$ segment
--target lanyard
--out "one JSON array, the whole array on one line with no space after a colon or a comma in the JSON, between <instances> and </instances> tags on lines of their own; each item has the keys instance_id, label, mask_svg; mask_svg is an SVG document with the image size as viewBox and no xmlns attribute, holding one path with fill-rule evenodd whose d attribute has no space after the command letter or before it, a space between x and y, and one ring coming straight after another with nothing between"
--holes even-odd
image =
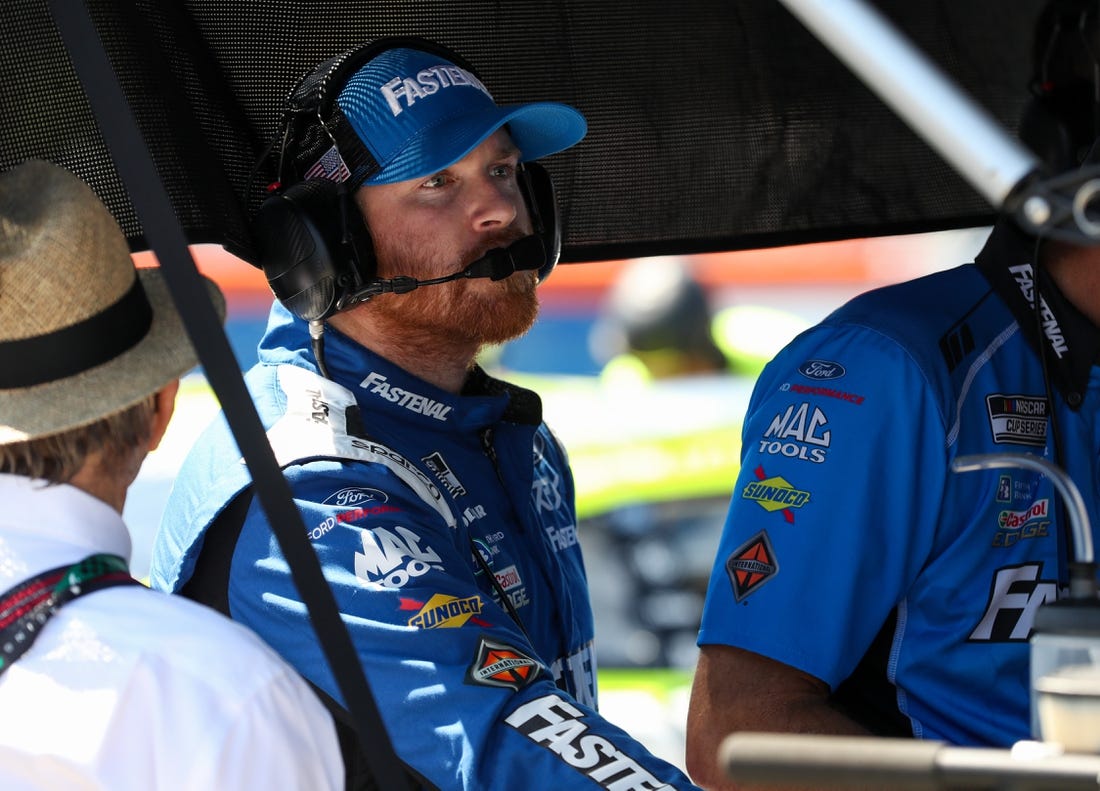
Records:
<instances>
[{"instance_id":1,"label":"lanyard","mask_svg":"<svg viewBox=\"0 0 1100 791\"><path fill-rule=\"evenodd\" d=\"M140 584L130 576L126 561L119 556L107 554L94 554L75 564L46 571L12 588L0 597L0 674L7 670L13 662L29 649L47 621L64 604L78 597L101 589L118 585Z\"/></svg>"}]
</instances>

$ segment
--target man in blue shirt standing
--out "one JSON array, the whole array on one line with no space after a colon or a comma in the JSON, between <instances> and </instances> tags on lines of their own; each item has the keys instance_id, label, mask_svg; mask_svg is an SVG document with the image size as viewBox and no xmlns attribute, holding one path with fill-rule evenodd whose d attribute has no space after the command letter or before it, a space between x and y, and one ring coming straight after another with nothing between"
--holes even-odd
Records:
<instances>
[{"instance_id":1,"label":"man in blue shirt standing","mask_svg":"<svg viewBox=\"0 0 1100 791\"><path fill-rule=\"evenodd\" d=\"M573 481L564 450L543 420L536 394L492 378L474 363L480 348L525 333L537 314L536 286L558 259L559 234L550 177L534 161L579 142L586 122L574 108L550 102L500 107L459 56L427 41L378 41L320 66L290 97L280 138L281 190L262 207L256 226L263 268L278 299L247 382L356 649L398 756L418 786L430 788L687 788L687 778L597 714L593 622L576 528ZM224 421L219 421L200 439L176 482L154 550L152 583L212 603L258 632L322 691L339 719L346 717L337 684L312 634L307 615ZM352 734L345 750L349 787L373 787Z\"/></svg>"},{"instance_id":2,"label":"man in blue shirt standing","mask_svg":"<svg viewBox=\"0 0 1100 791\"><path fill-rule=\"evenodd\" d=\"M689 712L688 764L694 778L706 787L723 787L715 754L722 737L736 730L911 736L964 745L1006 746L1030 737L1028 639L1038 606L1055 600L1067 582L1067 558L1073 551L1057 492L1044 475L1015 468L963 474L952 471L952 460L972 453L1030 453L1062 466L1085 493L1091 522L1099 524L1100 428L1100 249L1030 238L1009 224L1000 223L974 263L859 296L793 341L768 365L757 383L744 426L742 461L710 583L699 638L701 653ZM1022 134L1039 150L1061 142L1064 156L1045 151L1054 169L1078 167L1098 134L1092 123L1092 59L1084 69L1077 22L1083 18L1095 42L1096 4L1060 2L1043 14L1037 34L1037 99Z\"/></svg>"}]
</instances>

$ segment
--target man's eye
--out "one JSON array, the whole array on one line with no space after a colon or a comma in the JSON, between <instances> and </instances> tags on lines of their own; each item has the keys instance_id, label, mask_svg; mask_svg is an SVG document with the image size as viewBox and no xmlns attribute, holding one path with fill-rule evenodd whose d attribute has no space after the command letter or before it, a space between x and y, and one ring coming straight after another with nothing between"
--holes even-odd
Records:
<instances>
[{"instance_id":1,"label":"man's eye","mask_svg":"<svg viewBox=\"0 0 1100 791\"><path fill-rule=\"evenodd\" d=\"M506 178L511 176L515 171L515 166L510 164L501 164L493 167L490 172L494 177L501 178Z\"/></svg>"},{"instance_id":2,"label":"man's eye","mask_svg":"<svg viewBox=\"0 0 1100 791\"><path fill-rule=\"evenodd\" d=\"M444 186L446 182L446 177L442 174L437 174L428 178L423 182L422 186L428 188L438 188Z\"/></svg>"}]
</instances>

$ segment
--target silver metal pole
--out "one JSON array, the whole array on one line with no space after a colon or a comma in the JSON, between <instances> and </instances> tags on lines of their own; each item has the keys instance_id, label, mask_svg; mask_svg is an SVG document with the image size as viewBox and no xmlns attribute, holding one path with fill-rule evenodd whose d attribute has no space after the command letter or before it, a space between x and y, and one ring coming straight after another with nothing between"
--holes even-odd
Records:
<instances>
[{"instance_id":1,"label":"silver metal pole","mask_svg":"<svg viewBox=\"0 0 1100 791\"><path fill-rule=\"evenodd\" d=\"M737 783L764 787L803 788L886 788L898 791L979 791L1074 791L1097 791L1100 787L1100 755L1064 754L1041 749L1032 755L1007 749L955 747L936 741L874 737L855 737L799 734L738 732L725 737L719 751L719 762L727 777Z\"/></svg>"},{"instance_id":2,"label":"silver metal pole","mask_svg":"<svg viewBox=\"0 0 1100 791\"><path fill-rule=\"evenodd\" d=\"M1000 210L1012 189L1039 167L1039 160L1000 126L987 112L962 92L931 61L895 30L890 22L860 0L780 0L820 40L905 121L993 206Z\"/></svg>"}]
</instances>

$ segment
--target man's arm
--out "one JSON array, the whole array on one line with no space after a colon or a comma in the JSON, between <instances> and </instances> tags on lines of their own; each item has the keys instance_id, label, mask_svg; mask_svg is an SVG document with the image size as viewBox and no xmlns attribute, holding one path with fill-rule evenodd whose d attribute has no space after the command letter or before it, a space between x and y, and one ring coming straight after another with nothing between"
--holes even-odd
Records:
<instances>
[{"instance_id":1,"label":"man's arm","mask_svg":"<svg viewBox=\"0 0 1100 791\"><path fill-rule=\"evenodd\" d=\"M708 789L734 789L718 763L718 751L723 739L734 731L763 731L861 735L868 735L867 731L835 709L828 703L829 687L824 682L795 668L752 652L724 645L703 645L694 678L687 723L687 768L694 782Z\"/></svg>"}]
</instances>

